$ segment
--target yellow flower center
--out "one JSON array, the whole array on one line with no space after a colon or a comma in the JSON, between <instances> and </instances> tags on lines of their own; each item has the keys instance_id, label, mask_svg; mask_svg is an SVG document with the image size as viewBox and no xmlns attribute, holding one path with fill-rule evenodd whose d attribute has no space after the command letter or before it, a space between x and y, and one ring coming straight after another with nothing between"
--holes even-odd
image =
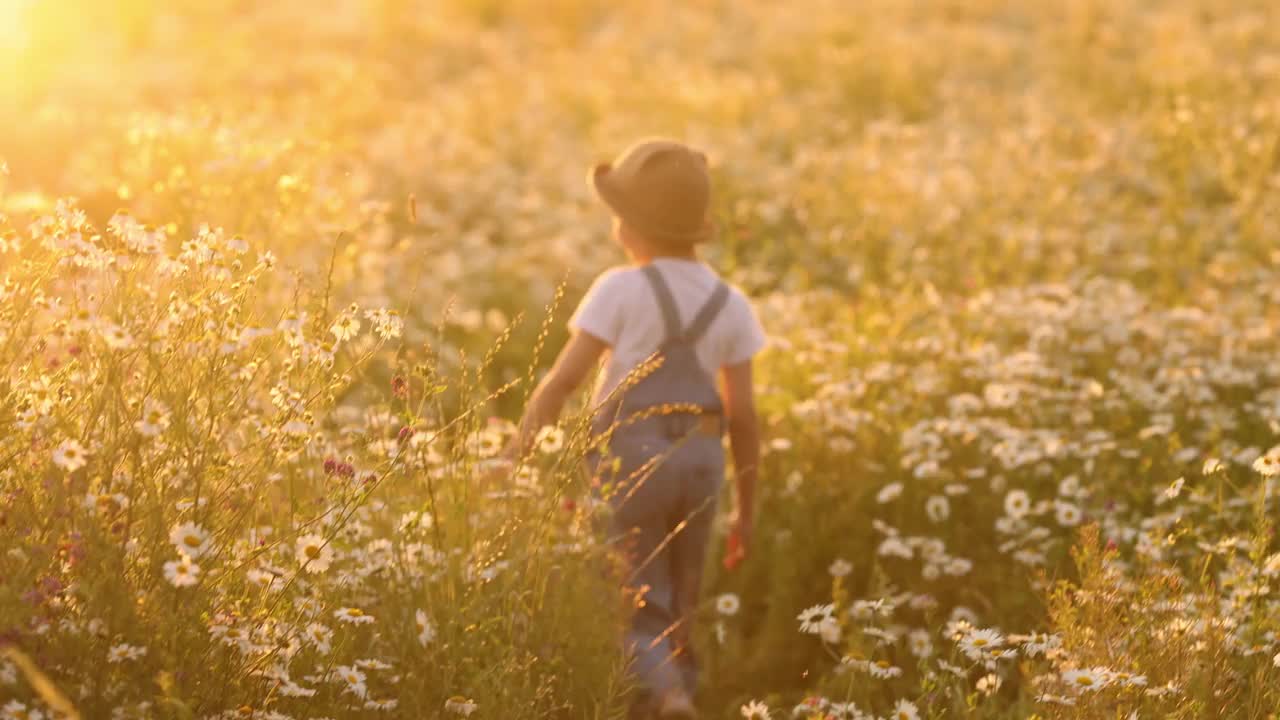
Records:
<instances>
[{"instance_id":1,"label":"yellow flower center","mask_svg":"<svg viewBox=\"0 0 1280 720\"><path fill-rule=\"evenodd\" d=\"M320 547L313 545L308 545L304 551L306 556L310 559L316 559L320 556L321 552Z\"/></svg>"},{"instance_id":2,"label":"yellow flower center","mask_svg":"<svg viewBox=\"0 0 1280 720\"><path fill-rule=\"evenodd\" d=\"M184 537L183 542L187 547L195 548L201 545L201 541L199 537L194 535L188 535Z\"/></svg>"}]
</instances>

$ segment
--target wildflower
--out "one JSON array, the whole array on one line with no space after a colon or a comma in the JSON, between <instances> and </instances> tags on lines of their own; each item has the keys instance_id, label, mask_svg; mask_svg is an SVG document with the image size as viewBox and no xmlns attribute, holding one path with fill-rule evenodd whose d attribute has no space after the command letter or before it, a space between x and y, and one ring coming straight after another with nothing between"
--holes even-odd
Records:
<instances>
[{"instance_id":1,"label":"wildflower","mask_svg":"<svg viewBox=\"0 0 1280 720\"><path fill-rule=\"evenodd\" d=\"M417 638L420 644L425 647L434 639L436 632L425 611L419 609L415 611L415 621L417 632Z\"/></svg>"},{"instance_id":2,"label":"wildflower","mask_svg":"<svg viewBox=\"0 0 1280 720\"><path fill-rule=\"evenodd\" d=\"M174 526L171 530L169 538L179 553L193 559L200 557L210 550L212 542L210 534L199 525L189 522Z\"/></svg>"},{"instance_id":3,"label":"wildflower","mask_svg":"<svg viewBox=\"0 0 1280 720\"><path fill-rule=\"evenodd\" d=\"M393 339L401 336L403 328L403 321L396 311L380 308L376 310L366 311L366 317L374 324L374 332L381 338L385 340Z\"/></svg>"},{"instance_id":4,"label":"wildflower","mask_svg":"<svg viewBox=\"0 0 1280 720\"><path fill-rule=\"evenodd\" d=\"M759 701L753 700L741 706L741 716L747 720L771 720L770 712L767 705Z\"/></svg>"},{"instance_id":5,"label":"wildflower","mask_svg":"<svg viewBox=\"0 0 1280 720\"><path fill-rule=\"evenodd\" d=\"M80 443L72 439L67 439L53 451L53 463L69 472L74 472L87 464L87 451Z\"/></svg>"},{"instance_id":6,"label":"wildflower","mask_svg":"<svg viewBox=\"0 0 1280 720\"><path fill-rule=\"evenodd\" d=\"M929 658L933 653L933 648L931 636L928 631L921 629L915 629L910 632L907 637L907 644L910 651L915 657L922 658Z\"/></svg>"},{"instance_id":7,"label":"wildflower","mask_svg":"<svg viewBox=\"0 0 1280 720\"><path fill-rule=\"evenodd\" d=\"M721 615L730 616L736 615L740 608L740 600L737 594L731 593L723 593L716 598L716 609Z\"/></svg>"},{"instance_id":8,"label":"wildflower","mask_svg":"<svg viewBox=\"0 0 1280 720\"><path fill-rule=\"evenodd\" d=\"M123 328L113 323L104 323L100 330L101 335L108 348L114 350L129 349L133 344L133 339Z\"/></svg>"},{"instance_id":9,"label":"wildflower","mask_svg":"<svg viewBox=\"0 0 1280 720\"><path fill-rule=\"evenodd\" d=\"M107 662L111 664L118 664L127 660L136 660L146 655L148 649L138 646L132 646L126 643L122 643L111 646L108 651Z\"/></svg>"},{"instance_id":10,"label":"wildflower","mask_svg":"<svg viewBox=\"0 0 1280 720\"><path fill-rule=\"evenodd\" d=\"M1111 682L1122 684L1127 687L1145 687L1148 683L1148 678L1144 675L1135 674L1124 672L1116 672L1110 678Z\"/></svg>"},{"instance_id":11,"label":"wildflower","mask_svg":"<svg viewBox=\"0 0 1280 720\"><path fill-rule=\"evenodd\" d=\"M330 653L333 633L331 629L322 624L313 622L308 624L303 634L304 639L316 648L317 652L323 655Z\"/></svg>"},{"instance_id":12,"label":"wildflower","mask_svg":"<svg viewBox=\"0 0 1280 720\"><path fill-rule=\"evenodd\" d=\"M932 522L938 523L946 521L949 517L950 513L950 503L946 496L940 495L933 495L926 501L925 508L926 514Z\"/></svg>"},{"instance_id":13,"label":"wildflower","mask_svg":"<svg viewBox=\"0 0 1280 720\"><path fill-rule=\"evenodd\" d=\"M1100 669L1093 669L1069 670L1063 672L1062 677L1065 684L1079 691L1095 691L1108 684L1108 674Z\"/></svg>"},{"instance_id":14,"label":"wildflower","mask_svg":"<svg viewBox=\"0 0 1280 720\"><path fill-rule=\"evenodd\" d=\"M355 315L348 313L344 313L334 322L329 331L335 336L337 343L354 338L358 333L361 327L361 322Z\"/></svg>"},{"instance_id":15,"label":"wildflower","mask_svg":"<svg viewBox=\"0 0 1280 720\"><path fill-rule=\"evenodd\" d=\"M370 624L374 622L374 617L363 612L361 609L353 607L345 607L338 610L334 613L335 618L340 622L359 625L362 624Z\"/></svg>"},{"instance_id":16,"label":"wildflower","mask_svg":"<svg viewBox=\"0 0 1280 720\"><path fill-rule=\"evenodd\" d=\"M1260 456L1253 462L1252 468L1263 477L1272 477L1280 475L1280 446L1276 446L1271 449L1267 453Z\"/></svg>"},{"instance_id":17,"label":"wildflower","mask_svg":"<svg viewBox=\"0 0 1280 720\"><path fill-rule=\"evenodd\" d=\"M1185 484L1185 478L1179 477L1155 499L1158 505L1179 497Z\"/></svg>"},{"instance_id":18,"label":"wildflower","mask_svg":"<svg viewBox=\"0 0 1280 720\"><path fill-rule=\"evenodd\" d=\"M899 557L903 559L910 559L914 556L914 552L909 544L897 537L889 537L882 541L877 550L877 554L881 556L888 556Z\"/></svg>"},{"instance_id":19,"label":"wildflower","mask_svg":"<svg viewBox=\"0 0 1280 720\"><path fill-rule=\"evenodd\" d=\"M919 720L920 716L917 706L904 699L900 699L894 706L889 716L890 720Z\"/></svg>"},{"instance_id":20,"label":"wildflower","mask_svg":"<svg viewBox=\"0 0 1280 720\"><path fill-rule=\"evenodd\" d=\"M830 604L812 606L802 611L797 617L801 624L801 631L810 634L819 634L823 625L834 622L834 605Z\"/></svg>"},{"instance_id":21,"label":"wildflower","mask_svg":"<svg viewBox=\"0 0 1280 720\"><path fill-rule=\"evenodd\" d=\"M890 679L898 677L902 675L902 669L893 665L886 660L881 660L867 663L866 669L872 677L880 679Z\"/></svg>"},{"instance_id":22,"label":"wildflower","mask_svg":"<svg viewBox=\"0 0 1280 720\"><path fill-rule=\"evenodd\" d=\"M1211 458L1206 459L1202 467L1202 474L1208 476L1223 470L1224 466L1221 460L1212 456Z\"/></svg>"},{"instance_id":23,"label":"wildflower","mask_svg":"<svg viewBox=\"0 0 1280 720\"><path fill-rule=\"evenodd\" d=\"M291 680L286 679L279 688L280 695L287 697L312 697L318 692L313 688L308 688L297 683Z\"/></svg>"},{"instance_id":24,"label":"wildflower","mask_svg":"<svg viewBox=\"0 0 1280 720\"><path fill-rule=\"evenodd\" d=\"M539 430L536 436L535 441L541 452L548 454L559 452L564 447L565 435L564 430L557 426L546 426Z\"/></svg>"},{"instance_id":25,"label":"wildflower","mask_svg":"<svg viewBox=\"0 0 1280 720\"><path fill-rule=\"evenodd\" d=\"M829 573L834 577L839 578L844 577L850 574L853 568L852 564L842 558L838 558L831 563L828 569Z\"/></svg>"},{"instance_id":26,"label":"wildflower","mask_svg":"<svg viewBox=\"0 0 1280 720\"><path fill-rule=\"evenodd\" d=\"M399 702L395 699L378 699L376 700L369 700L365 702L364 709L382 710L386 711L395 709Z\"/></svg>"},{"instance_id":27,"label":"wildflower","mask_svg":"<svg viewBox=\"0 0 1280 720\"><path fill-rule=\"evenodd\" d=\"M1063 527L1073 527L1079 524L1082 518L1082 514L1079 507L1071 503L1059 501L1055 503L1055 514L1057 522Z\"/></svg>"},{"instance_id":28,"label":"wildflower","mask_svg":"<svg viewBox=\"0 0 1280 720\"><path fill-rule=\"evenodd\" d=\"M42 711L34 708L30 708L25 704L16 700L11 700L0 708L0 720L42 720L46 717Z\"/></svg>"},{"instance_id":29,"label":"wildflower","mask_svg":"<svg viewBox=\"0 0 1280 720\"><path fill-rule=\"evenodd\" d=\"M322 537L314 534L310 534L297 538L295 556L305 572L312 574L317 574L325 572L329 569L334 555L332 548Z\"/></svg>"},{"instance_id":30,"label":"wildflower","mask_svg":"<svg viewBox=\"0 0 1280 720\"><path fill-rule=\"evenodd\" d=\"M366 675L357 668L350 666L340 665L335 668L334 672L338 680L346 684L346 691L351 693L362 699L366 696L367 692L366 679Z\"/></svg>"},{"instance_id":31,"label":"wildflower","mask_svg":"<svg viewBox=\"0 0 1280 720\"><path fill-rule=\"evenodd\" d=\"M976 685L977 690L984 695L989 696L997 692L1002 685L1002 678L994 673L990 673L979 679Z\"/></svg>"},{"instance_id":32,"label":"wildflower","mask_svg":"<svg viewBox=\"0 0 1280 720\"><path fill-rule=\"evenodd\" d=\"M899 482L894 482L883 487L878 493L876 497L877 502L881 504L886 504L900 497L903 491L903 484Z\"/></svg>"},{"instance_id":33,"label":"wildflower","mask_svg":"<svg viewBox=\"0 0 1280 720\"><path fill-rule=\"evenodd\" d=\"M1049 635L1041 633L1033 633L1024 639L1022 643L1023 651L1028 657L1034 657L1045 654L1049 650L1060 647L1061 643L1061 639L1055 635Z\"/></svg>"},{"instance_id":34,"label":"wildflower","mask_svg":"<svg viewBox=\"0 0 1280 720\"><path fill-rule=\"evenodd\" d=\"M1006 515L1014 519L1020 519L1026 516L1030 512L1031 506L1030 498L1026 492L1019 489L1015 489L1006 494L1004 505Z\"/></svg>"},{"instance_id":35,"label":"wildflower","mask_svg":"<svg viewBox=\"0 0 1280 720\"><path fill-rule=\"evenodd\" d=\"M169 561L164 564L163 568L166 579L174 586L180 588L193 586L199 583L200 567L196 564L186 555L180 555L179 560Z\"/></svg>"},{"instance_id":36,"label":"wildflower","mask_svg":"<svg viewBox=\"0 0 1280 720\"><path fill-rule=\"evenodd\" d=\"M1003 646L1005 641L1002 635L993 629L975 629L966 634L959 642L960 650L972 659L980 659L988 653Z\"/></svg>"},{"instance_id":37,"label":"wildflower","mask_svg":"<svg viewBox=\"0 0 1280 720\"><path fill-rule=\"evenodd\" d=\"M170 417L168 409L162 402L148 398L144 404L143 418L134 424L135 429L144 436L153 437L160 435L169 427Z\"/></svg>"},{"instance_id":38,"label":"wildflower","mask_svg":"<svg viewBox=\"0 0 1280 720\"><path fill-rule=\"evenodd\" d=\"M474 713L478 706L475 702L462 696L451 696L445 703L445 710L467 717Z\"/></svg>"}]
</instances>

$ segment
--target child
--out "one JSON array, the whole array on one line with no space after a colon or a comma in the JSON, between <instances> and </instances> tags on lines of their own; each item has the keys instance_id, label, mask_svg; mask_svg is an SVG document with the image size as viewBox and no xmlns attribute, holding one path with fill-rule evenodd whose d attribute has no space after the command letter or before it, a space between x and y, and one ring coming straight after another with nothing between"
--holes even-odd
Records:
<instances>
[{"instance_id":1,"label":"child","mask_svg":"<svg viewBox=\"0 0 1280 720\"><path fill-rule=\"evenodd\" d=\"M710 180L704 155L672 140L646 140L631 147L613 163L596 166L588 177L596 193L614 214L614 237L624 248L632 264L608 270L597 278L568 323L573 335L533 394L520 425L519 448L528 448L539 428L556 421L566 400L603 357L607 364L593 395L594 431L607 436L607 457L594 457L594 470L601 482L612 485L613 529L627 551L632 585L644 593L626 637L635 672L661 718L692 718L696 668L687 641L715 505L724 472L723 430L727 428L734 458L737 507L729 533L726 564L731 567L745 557L752 533L752 504L759 452L758 427L752 391L752 357L765 346L766 338L748 299L697 258L696 245L710 238ZM634 370L661 349L660 361L650 372Z\"/></svg>"}]
</instances>

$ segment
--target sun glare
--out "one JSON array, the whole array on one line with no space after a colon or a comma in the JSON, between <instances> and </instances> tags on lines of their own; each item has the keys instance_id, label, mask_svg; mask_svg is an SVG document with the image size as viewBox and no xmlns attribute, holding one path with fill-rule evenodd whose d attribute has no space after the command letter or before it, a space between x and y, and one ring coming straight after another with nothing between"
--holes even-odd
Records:
<instances>
[{"instance_id":1,"label":"sun glare","mask_svg":"<svg viewBox=\"0 0 1280 720\"><path fill-rule=\"evenodd\" d=\"M31 0L0 0L0 50L20 49L26 42L26 16Z\"/></svg>"}]
</instances>

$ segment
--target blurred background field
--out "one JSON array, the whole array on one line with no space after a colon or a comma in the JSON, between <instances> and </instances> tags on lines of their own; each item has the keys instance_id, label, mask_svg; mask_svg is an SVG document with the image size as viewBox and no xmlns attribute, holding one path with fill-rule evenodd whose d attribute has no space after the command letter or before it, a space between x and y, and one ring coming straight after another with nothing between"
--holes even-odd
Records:
<instances>
[{"instance_id":1,"label":"blurred background field","mask_svg":"<svg viewBox=\"0 0 1280 720\"><path fill-rule=\"evenodd\" d=\"M292 717L432 716L477 702L476 717L607 717L621 706L608 644L615 612L582 621L600 602L587 498L571 469L574 440L549 441L517 498L473 485L474 469L519 410L524 386L482 403L496 389L538 373L564 338L563 321L593 275L623 259L585 185L586 169L642 135L671 135L706 149L713 163L720 234L706 259L754 297L774 343L760 370L770 444L756 555L739 573L709 576L703 703L712 717L738 717L742 702L767 699L777 717L810 696L808 714L921 716L1164 717L1265 717L1277 707L1274 494L1267 463L1280 431L1280 5L1261 0L653 2L582 0L334 0L327 2L0 0L0 223L3 458L0 628L95 718L285 713ZM355 597L409 628L425 603L440 637L413 644L380 626L328 653L302 638L318 602L329 619ZM187 522L216 537L217 559L188 558L237 579L185 588L163 580L170 531ZM1053 634L1059 646L1002 657L967 653L977 628ZM1126 625L1065 585L1110 577L1116 607L1145 607ZM401 679L357 694L333 671L384 660ZM299 549L313 532L335 548L334 571L312 578ZM1079 527L1093 522L1115 557L1068 556ZM1040 697L1077 697L1068 673L1100 667L1105 689L1062 705ZM151 649L108 679L92 671L120 643ZM816 638L797 631L797 613L830 602L834 618ZM159 406L167 442L138 445L133 423ZM191 269L183 275L137 249L142 225L159 232L148 242ZM38 704L14 669L0 701ZM283 697L280 663L319 696ZM240 695L198 677L213 657ZM326 459L351 464L355 482L335 489ZM433 437L405 461L403 426ZM363 313L381 307L400 314L402 334L386 324ZM279 577L284 590L257 589L247 570ZM248 645L222 641L229 626L262 635ZM329 325L351 315L364 323L354 338ZM89 453L84 467L65 461L69 441ZM281 547L252 534L270 526Z\"/></svg>"}]
</instances>

